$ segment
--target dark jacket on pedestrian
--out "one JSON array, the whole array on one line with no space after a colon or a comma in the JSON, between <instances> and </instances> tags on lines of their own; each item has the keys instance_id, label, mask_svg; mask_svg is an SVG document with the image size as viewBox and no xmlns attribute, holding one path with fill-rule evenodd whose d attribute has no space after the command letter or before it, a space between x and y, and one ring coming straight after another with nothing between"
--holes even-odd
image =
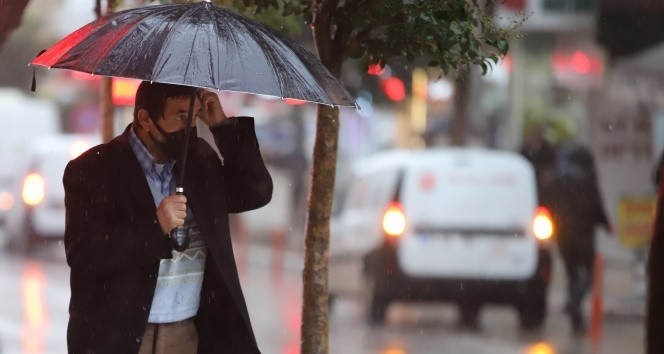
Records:
<instances>
[{"instance_id":1,"label":"dark jacket on pedestrian","mask_svg":"<svg viewBox=\"0 0 664 354\"><path fill-rule=\"evenodd\" d=\"M567 164L563 166L560 175L555 178L543 193L542 202L551 212L554 224L555 237L561 254L565 261L575 264L581 262L590 262L594 261L595 246L594 235L596 226L602 226L610 228L598 187L595 174L594 163L590 154L585 148L580 148L569 155Z\"/></svg>"},{"instance_id":2,"label":"dark jacket on pedestrian","mask_svg":"<svg viewBox=\"0 0 664 354\"><path fill-rule=\"evenodd\" d=\"M130 125L124 133L108 143L93 148L68 164L63 178L67 213L65 237L66 257L71 269L70 319L67 334L69 353L137 353L142 342L156 285L160 260L172 257L171 241L163 232L157 220L154 200L144 174L128 142ZM208 248L199 308L195 320L199 338L199 353L259 353L240 285L229 233L228 214L254 209L269 203L272 192L272 181L259 152L252 118L235 117L211 129L216 144L224 159L223 164L210 146L201 138L191 149L186 165L184 184L185 195Z\"/></svg>"},{"instance_id":3,"label":"dark jacket on pedestrian","mask_svg":"<svg viewBox=\"0 0 664 354\"><path fill-rule=\"evenodd\" d=\"M519 153L526 158L531 163L535 170L536 181L538 196L541 197L544 189L549 184L550 175L554 172L556 161L556 153L553 147L546 141L542 140L536 145L523 145Z\"/></svg>"}]
</instances>

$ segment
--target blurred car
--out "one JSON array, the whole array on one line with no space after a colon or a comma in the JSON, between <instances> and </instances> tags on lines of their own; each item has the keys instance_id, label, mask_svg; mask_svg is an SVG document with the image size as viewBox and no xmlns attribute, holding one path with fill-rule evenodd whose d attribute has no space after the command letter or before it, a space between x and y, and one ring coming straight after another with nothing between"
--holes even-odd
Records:
<instances>
[{"instance_id":1,"label":"blurred car","mask_svg":"<svg viewBox=\"0 0 664 354\"><path fill-rule=\"evenodd\" d=\"M62 182L63 173L68 162L91 147L100 143L100 137L96 135L84 135L66 134L43 136L32 141L29 151L23 156L22 167L17 167L20 172L14 184L14 193L17 197L7 214L6 226L9 247L25 252L31 252L38 244L51 240L62 240L64 235L65 223L64 188Z\"/></svg>"},{"instance_id":2,"label":"blurred car","mask_svg":"<svg viewBox=\"0 0 664 354\"><path fill-rule=\"evenodd\" d=\"M0 88L0 115L4 118L2 127L3 137L0 141L0 163L3 167L0 171L0 226L4 225L8 212L16 204L17 197L12 189L16 178L17 167L21 164L21 157L28 149L31 141L40 136L54 134L60 131L59 122L59 115L56 104L49 101L28 96L16 89Z\"/></svg>"},{"instance_id":3,"label":"blurred car","mask_svg":"<svg viewBox=\"0 0 664 354\"><path fill-rule=\"evenodd\" d=\"M477 327L481 307L488 303L514 305L518 311L522 329L535 329L542 325L546 317L547 295L551 266L549 243L553 226L547 210L538 206L534 170L527 160L515 153L475 149L433 149L420 151L399 151L383 153L359 162L353 169L343 197L336 200L331 223L329 289L331 298L349 295L365 295L367 321L372 324L382 324L390 302L442 301L457 303L462 324Z\"/></svg>"}]
</instances>

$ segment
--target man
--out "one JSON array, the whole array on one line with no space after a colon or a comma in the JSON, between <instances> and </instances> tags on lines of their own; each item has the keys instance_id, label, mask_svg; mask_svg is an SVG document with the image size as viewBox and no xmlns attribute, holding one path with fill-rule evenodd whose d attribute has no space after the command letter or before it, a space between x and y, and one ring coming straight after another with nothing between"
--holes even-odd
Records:
<instances>
[{"instance_id":1,"label":"man","mask_svg":"<svg viewBox=\"0 0 664 354\"><path fill-rule=\"evenodd\" d=\"M71 269L70 318L67 337L69 353L234 353L259 353L239 282L229 233L228 214L254 209L267 204L271 198L272 182L260 155L251 117L226 117L216 94L200 90L194 108L195 115L210 128L223 159L223 164L207 142L195 137L196 118L192 123L192 136L184 176L184 195L174 194L178 166L176 162L182 147L192 87L143 82L137 91L133 123L119 136L110 142L93 148L68 164L63 177L67 217L65 235L66 257ZM184 225L191 238L188 248L182 252L174 251L168 235L172 229Z\"/></svg>"},{"instance_id":2,"label":"man","mask_svg":"<svg viewBox=\"0 0 664 354\"><path fill-rule=\"evenodd\" d=\"M541 198L544 189L552 180L554 176L556 161L556 154L555 150L547 140L544 135L543 127L533 123L528 126L525 134L523 144L520 150L521 155L525 157L533 166L535 170L536 180L538 195Z\"/></svg>"},{"instance_id":3,"label":"man","mask_svg":"<svg viewBox=\"0 0 664 354\"><path fill-rule=\"evenodd\" d=\"M585 321L582 310L583 301L591 287L595 256L595 230L598 225L611 232L611 228L599 190L594 161L591 153L587 148L580 146L570 152L566 164L561 169L561 174L554 179L544 190L542 202L551 212L556 230L556 238L559 251L564 262L568 283L568 290L565 310L569 316L573 335L582 335L585 331Z\"/></svg>"}]
</instances>

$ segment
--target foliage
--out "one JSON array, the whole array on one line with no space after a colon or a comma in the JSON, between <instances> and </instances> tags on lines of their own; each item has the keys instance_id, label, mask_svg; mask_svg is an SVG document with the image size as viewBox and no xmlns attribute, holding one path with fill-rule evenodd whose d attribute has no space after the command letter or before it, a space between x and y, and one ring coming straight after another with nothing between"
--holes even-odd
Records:
<instances>
[{"instance_id":1,"label":"foliage","mask_svg":"<svg viewBox=\"0 0 664 354\"><path fill-rule=\"evenodd\" d=\"M428 58L430 66L440 67L445 72L468 65L479 65L485 73L508 49L507 35L514 29L505 29L495 26L488 11L496 0L487 0L483 7L478 0L332 0L231 0L235 4L240 4L246 8L252 8L256 13L279 10L285 16L299 16L308 24L316 25L316 16L329 16L330 30L332 45L342 63L350 58L359 59L369 64L384 63L394 57L406 58L410 61L423 57ZM515 28L521 24L516 21ZM220 4L226 1L216 0Z\"/></svg>"},{"instance_id":2,"label":"foliage","mask_svg":"<svg viewBox=\"0 0 664 354\"><path fill-rule=\"evenodd\" d=\"M301 27L300 23L294 14L287 15L283 7L283 3L270 2L269 6L257 6L253 0L214 0L213 3L229 8L231 8L262 23L278 30L286 34L293 35L301 34ZM191 0L160 0L161 3L185 3L192 2Z\"/></svg>"}]
</instances>

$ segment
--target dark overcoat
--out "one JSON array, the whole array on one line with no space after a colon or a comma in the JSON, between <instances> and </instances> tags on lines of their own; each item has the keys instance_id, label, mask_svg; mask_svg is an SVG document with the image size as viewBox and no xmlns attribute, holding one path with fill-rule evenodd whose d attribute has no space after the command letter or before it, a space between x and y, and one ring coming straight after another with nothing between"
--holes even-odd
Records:
<instances>
[{"instance_id":1,"label":"dark overcoat","mask_svg":"<svg viewBox=\"0 0 664 354\"><path fill-rule=\"evenodd\" d=\"M592 266L595 255L595 228L602 225L608 230L610 226L596 180L589 175L566 173L556 178L545 188L541 202L550 209L555 227L555 236L561 255L567 264L584 264Z\"/></svg>"},{"instance_id":2,"label":"dark overcoat","mask_svg":"<svg viewBox=\"0 0 664 354\"><path fill-rule=\"evenodd\" d=\"M646 353L651 354L657 354L664 353L664 336L662 335L664 331L664 225L664 183L660 179L658 187L657 205L647 265L648 293L646 299ZM662 173L663 165L659 164L660 174Z\"/></svg>"},{"instance_id":3,"label":"dark overcoat","mask_svg":"<svg viewBox=\"0 0 664 354\"><path fill-rule=\"evenodd\" d=\"M170 239L162 231L157 220L154 200L143 172L128 142L130 125L124 133L108 143L94 147L67 165L63 179L65 190L66 219L65 242L67 262L71 268L71 296L69 310L70 316L67 335L69 353L137 353L142 341L156 285L160 259L172 258ZM195 321L199 337L199 353L259 353L239 281L230 238L228 214L259 208L269 202L272 192L272 181L260 155L254 129L253 118L235 117L211 129L216 144L223 157L223 164L208 143L201 139L191 148L185 170L184 185L187 204L192 210L208 248L200 305Z\"/></svg>"}]
</instances>

